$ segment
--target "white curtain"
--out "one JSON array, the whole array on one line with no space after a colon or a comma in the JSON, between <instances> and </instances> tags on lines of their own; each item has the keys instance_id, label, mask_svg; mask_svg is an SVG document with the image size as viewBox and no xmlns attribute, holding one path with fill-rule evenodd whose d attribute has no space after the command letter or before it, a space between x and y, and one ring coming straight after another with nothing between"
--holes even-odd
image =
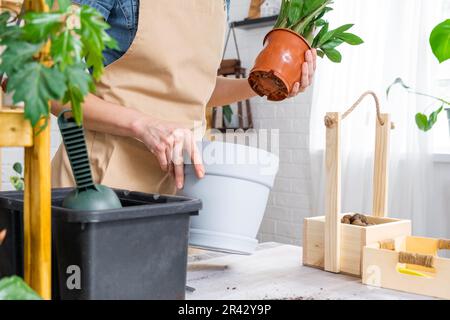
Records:
<instances>
[{"instance_id":1,"label":"white curtain","mask_svg":"<svg viewBox=\"0 0 450 320\"><path fill-rule=\"evenodd\" d=\"M385 92L387 87L397 77L401 77L410 85L425 91L433 92L434 87L433 70L438 67L437 60L433 57L428 41L432 28L443 19L442 11L445 0L335 0L335 8L329 19L333 27L348 23L356 23L353 31L364 39L365 43L358 47L342 46L343 61L340 65L320 60L314 90L314 99L311 118L311 136L310 141L312 177L313 210L315 215L324 215L324 181L323 158L325 130L323 119L326 112L331 111L343 112L366 90L375 90L382 102L383 111L391 114L396 129L392 131L391 139L389 199L389 216L412 219L415 235L436 235L436 225L432 210L433 196L431 135L420 132L416 127L414 117L417 112L422 112L431 104L429 100L410 95L399 89L394 89L388 101ZM342 212L372 213L372 186L375 120L374 102L368 97L365 102L343 122L342 143ZM439 218L439 224L450 225L450 214Z\"/></svg>"}]
</instances>

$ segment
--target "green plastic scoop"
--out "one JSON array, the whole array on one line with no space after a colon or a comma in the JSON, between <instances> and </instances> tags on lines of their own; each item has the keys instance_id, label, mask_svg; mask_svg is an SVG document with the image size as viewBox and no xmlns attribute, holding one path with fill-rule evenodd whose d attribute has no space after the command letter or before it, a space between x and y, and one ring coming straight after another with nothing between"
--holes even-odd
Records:
<instances>
[{"instance_id":1,"label":"green plastic scoop","mask_svg":"<svg viewBox=\"0 0 450 320\"><path fill-rule=\"evenodd\" d=\"M63 201L62 207L70 209L91 211L94 210L104 210L122 208L121 203L114 191L108 187L94 184L91 171L86 144L83 126L78 126L72 117L67 117L66 114L72 110L63 110L58 117L58 124L68 156L76 183L76 189L69 193Z\"/></svg>"}]
</instances>

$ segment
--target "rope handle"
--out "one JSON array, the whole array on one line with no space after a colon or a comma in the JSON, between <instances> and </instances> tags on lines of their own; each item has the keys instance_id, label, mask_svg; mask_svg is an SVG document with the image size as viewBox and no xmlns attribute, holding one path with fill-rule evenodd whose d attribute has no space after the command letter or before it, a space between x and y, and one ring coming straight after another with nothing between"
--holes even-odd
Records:
<instances>
[{"instance_id":1,"label":"rope handle","mask_svg":"<svg viewBox=\"0 0 450 320\"><path fill-rule=\"evenodd\" d=\"M376 111L377 119L381 126L383 126L384 122L381 116L381 111L380 102L378 97L375 92L371 91L366 91L366 92L362 94L359 98L342 116L342 120L343 120L349 116L361 103L367 96L372 96L375 102ZM333 118L327 115L324 120L326 128L330 128L334 126L336 122ZM394 123L391 123L391 129L395 129L395 127Z\"/></svg>"},{"instance_id":2,"label":"rope handle","mask_svg":"<svg viewBox=\"0 0 450 320\"><path fill-rule=\"evenodd\" d=\"M409 264L421 266L429 268L433 268L434 264L434 256L415 253L403 252L399 252L399 263Z\"/></svg>"}]
</instances>

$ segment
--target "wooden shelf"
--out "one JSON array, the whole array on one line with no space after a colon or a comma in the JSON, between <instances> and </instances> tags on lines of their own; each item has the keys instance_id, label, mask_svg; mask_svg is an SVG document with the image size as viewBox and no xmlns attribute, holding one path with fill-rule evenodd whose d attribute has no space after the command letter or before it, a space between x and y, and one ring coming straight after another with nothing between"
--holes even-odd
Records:
<instances>
[{"instance_id":1,"label":"wooden shelf","mask_svg":"<svg viewBox=\"0 0 450 320\"><path fill-rule=\"evenodd\" d=\"M231 22L230 25L231 28L250 29L260 28L273 26L278 18L278 14L274 16L266 17L254 19L243 19L245 20Z\"/></svg>"}]
</instances>

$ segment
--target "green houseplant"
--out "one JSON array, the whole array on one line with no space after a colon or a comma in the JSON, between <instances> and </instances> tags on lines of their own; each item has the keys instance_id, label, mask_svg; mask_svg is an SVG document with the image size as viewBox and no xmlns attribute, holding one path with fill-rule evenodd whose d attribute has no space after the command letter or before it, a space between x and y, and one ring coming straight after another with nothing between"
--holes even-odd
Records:
<instances>
[{"instance_id":1,"label":"green houseplant","mask_svg":"<svg viewBox=\"0 0 450 320\"><path fill-rule=\"evenodd\" d=\"M348 32L354 24L346 24L335 29L330 29L329 22L325 20L325 16L332 8L333 0L283 0L279 16L273 30L266 35L264 42L266 46L257 58L249 78L250 86L261 96L267 96L269 100L279 101L288 97L295 83L300 81L301 77L299 71L305 60L306 51L315 47L319 56L328 58L333 62L338 63L342 61L342 55L336 48L345 43L352 45L359 45L363 43L362 39L356 35Z\"/></svg>"},{"instance_id":2,"label":"green houseplant","mask_svg":"<svg viewBox=\"0 0 450 320\"><path fill-rule=\"evenodd\" d=\"M438 105L437 109L427 115L423 113L416 113L415 120L419 129L425 132L431 130L438 120L439 113L440 115L444 109L447 111L448 120L450 126L450 101L446 99L425 93L417 91L406 85L401 78L397 78L387 89L387 95L389 98L390 91L393 86L399 85L409 92L409 93L427 97L436 101ZM429 41L432 50L440 64L450 59L450 19L447 19L436 26L431 33Z\"/></svg>"},{"instance_id":3,"label":"green houseplant","mask_svg":"<svg viewBox=\"0 0 450 320\"><path fill-rule=\"evenodd\" d=\"M103 58L102 51L106 48L116 48L118 43L106 33L108 25L98 11L88 6L75 7L71 5L71 0L46 0L48 6L53 9L48 12L27 12L18 17L24 23L16 24L10 12L3 12L0 16L0 45L5 48L0 57L0 74L8 77L6 88L7 92L13 93L13 103L25 102L25 117L30 120L32 125L36 126L40 119L49 119L49 101L57 101L71 106L74 117L79 125L82 121L82 104L87 93L95 91L95 81L101 77L103 70ZM90 68L91 74L87 72Z\"/></svg>"}]
</instances>

